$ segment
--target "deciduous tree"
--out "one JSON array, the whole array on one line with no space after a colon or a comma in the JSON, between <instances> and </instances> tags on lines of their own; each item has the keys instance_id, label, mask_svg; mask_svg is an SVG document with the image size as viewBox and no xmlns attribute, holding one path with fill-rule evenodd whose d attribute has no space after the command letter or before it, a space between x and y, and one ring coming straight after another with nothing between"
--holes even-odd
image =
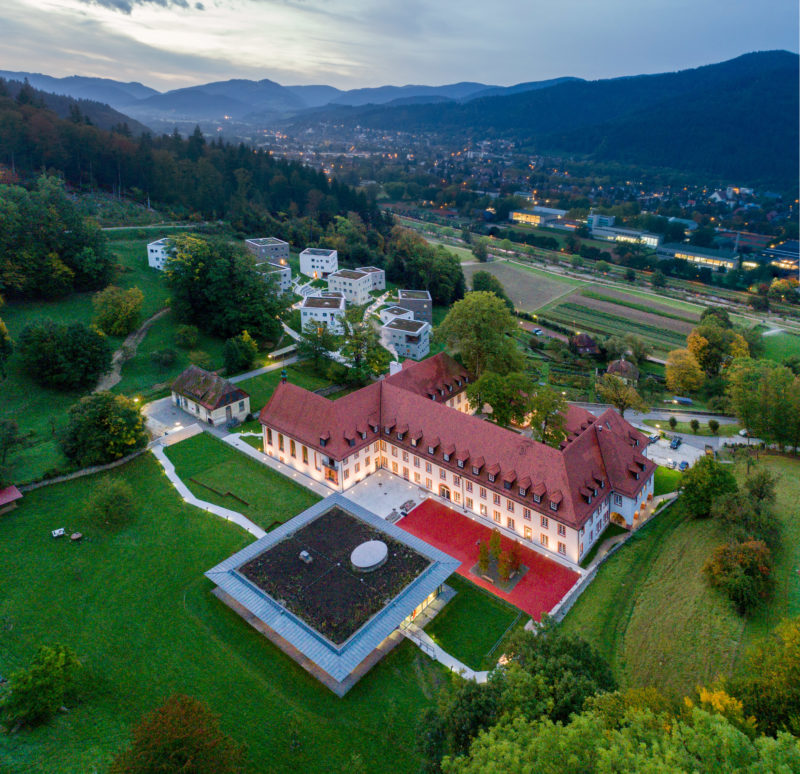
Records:
<instances>
[{"instance_id":1,"label":"deciduous tree","mask_svg":"<svg viewBox=\"0 0 800 774\"><path fill-rule=\"evenodd\" d=\"M534 440L557 448L565 438L564 423L564 418L567 407L566 401L563 395L555 389L545 386L537 386L535 390L529 397L527 407L530 419L530 426Z\"/></svg>"},{"instance_id":2,"label":"deciduous tree","mask_svg":"<svg viewBox=\"0 0 800 774\"><path fill-rule=\"evenodd\" d=\"M738 489L735 479L728 466L723 465L709 456L703 456L684 474L681 480L681 501L685 511L693 518L703 518L710 515L713 502L724 495L735 493Z\"/></svg>"},{"instance_id":3,"label":"deciduous tree","mask_svg":"<svg viewBox=\"0 0 800 774\"><path fill-rule=\"evenodd\" d=\"M144 296L137 286L126 290L116 286L110 286L95 295L92 300L95 311L94 321L97 327L105 333L114 336L125 336L137 329L141 320L141 311L144 300Z\"/></svg>"},{"instance_id":4,"label":"deciduous tree","mask_svg":"<svg viewBox=\"0 0 800 774\"><path fill-rule=\"evenodd\" d=\"M250 335L247 330L236 336L229 338L225 343L223 350L223 362L225 367L226 373L232 374L247 370L251 367L258 353L258 348L256 343Z\"/></svg>"},{"instance_id":5,"label":"deciduous tree","mask_svg":"<svg viewBox=\"0 0 800 774\"><path fill-rule=\"evenodd\" d=\"M646 411L647 407L641 397L633 386L625 383L622 379L612 374L605 374L597 381L596 388L601 399L616 408L622 417L629 408L637 411Z\"/></svg>"},{"instance_id":6,"label":"deciduous tree","mask_svg":"<svg viewBox=\"0 0 800 774\"><path fill-rule=\"evenodd\" d=\"M693 353L688 349L677 349L668 353L665 369L666 382L668 389L677 394L682 395L692 393L701 388L705 380L705 376Z\"/></svg>"},{"instance_id":7,"label":"deciduous tree","mask_svg":"<svg viewBox=\"0 0 800 774\"><path fill-rule=\"evenodd\" d=\"M477 271L472 278L472 287L473 291L483 291L492 292L504 301L509 310L514 311L514 305L504 288L501 282L492 274L487 271Z\"/></svg>"}]
</instances>

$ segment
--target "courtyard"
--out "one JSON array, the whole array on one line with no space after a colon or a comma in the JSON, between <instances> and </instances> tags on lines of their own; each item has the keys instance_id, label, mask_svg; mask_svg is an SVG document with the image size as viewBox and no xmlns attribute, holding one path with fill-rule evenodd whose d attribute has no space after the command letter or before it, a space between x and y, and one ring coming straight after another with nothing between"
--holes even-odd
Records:
<instances>
[{"instance_id":1,"label":"courtyard","mask_svg":"<svg viewBox=\"0 0 800 774\"><path fill-rule=\"evenodd\" d=\"M492 531L489 527L472 520L435 500L428 499L416 507L396 525L462 562L457 570L458 574L529 614L538 621L555 606L579 578L579 574L565 566L520 543L519 552L522 564L529 569L510 592L506 593L482 578L472 574L470 570L478 561L478 541L488 542ZM509 549L513 542L505 536L501 536L501 543L503 550Z\"/></svg>"}]
</instances>

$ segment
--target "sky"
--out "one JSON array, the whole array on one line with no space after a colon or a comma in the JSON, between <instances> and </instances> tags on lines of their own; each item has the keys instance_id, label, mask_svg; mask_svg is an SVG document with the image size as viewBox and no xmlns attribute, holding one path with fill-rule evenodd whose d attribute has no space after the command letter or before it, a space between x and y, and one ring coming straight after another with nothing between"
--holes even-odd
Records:
<instances>
[{"instance_id":1,"label":"sky","mask_svg":"<svg viewBox=\"0 0 800 774\"><path fill-rule=\"evenodd\" d=\"M271 79L286 85L323 83L343 88L413 83L434 85L464 81L503 85L569 75L592 79L677 70L722 61L753 50L784 49L798 51L798 0L461 0L0 0L0 69L43 73L54 76L83 75L142 82L160 91L229 78Z\"/></svg>"}]
</instances>

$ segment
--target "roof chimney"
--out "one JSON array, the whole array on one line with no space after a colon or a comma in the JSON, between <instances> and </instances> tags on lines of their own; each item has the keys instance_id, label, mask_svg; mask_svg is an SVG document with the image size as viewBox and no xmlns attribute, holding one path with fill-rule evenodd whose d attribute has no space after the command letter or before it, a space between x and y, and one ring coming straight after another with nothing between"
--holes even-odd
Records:
<instances>
[{"instance_id":1,"label":"roof chimney","mask_svg":"<svg viewBox=\"0 0 800 774\"><path fill-rule=\"evenodd\" d=\"M389 375L391 376L398 373L402 370L402 366L400 362L395 360L390 362L389 367Z\"/></svg>"}]
</instances>

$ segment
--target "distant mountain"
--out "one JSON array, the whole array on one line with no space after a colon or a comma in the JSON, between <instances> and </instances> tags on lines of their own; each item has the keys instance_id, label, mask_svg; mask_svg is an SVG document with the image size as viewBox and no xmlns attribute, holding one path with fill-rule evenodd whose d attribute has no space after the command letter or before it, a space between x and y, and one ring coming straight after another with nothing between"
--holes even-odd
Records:
<instances>
[{"instance_id":1,"label":"distant mountain","mask_svg":"<svg viewBox=\"0 0 800 774\"><path fill-rule=\"evenodd\" d=\"M506 96L514 94L546 88L568 82L583 82L583 79L572 77L561 77L547 80L521 83L507 87L490 87L486 89L470 95L470 99L477 99L492 96Z\"/></svg>"},{"instance_id":2,"label":"distant mountain","mask_svg":"<svg viewBox=\"0 0 800 774\"><path fill-rule=\"evenodd\" d=\"M285 87L290 91L300 98L307 107L311 108L318 107L329 104L339 95L343 93L341 90L331 86L323 85L310 85L292 86Z\"/></svg>"},{"instance_id":3,"label":"distant mountain","mask_svg":"<svg viewBox=\"0 0 800 774\"><path fill-rule=\"evenodd\" d=\"M331 101L334 104L357 106L369 104L383 104L397 100L413 97L443 97L453 100L465 99L471 95L489 88L486 84L463 82L454 84L439 86L407 85L403 86L385 86L370 88L355 89L343 92Z\"/></svg>"},{"instance_id":4,"label":"distant mountain","mask_svg":"<svg viewBox=\"0 0 800 774\"><path fill-rule=\"evenodd\" d=\"M105 130L115 129L126 124L132 135L137 136L150 131L148 127L107 105L96 101L84 99L77 99L67 96L45 92L34 87L34 95L48 109L52 111L61 118L82 119L87 119L92 125ZM12 80L6 80L5 87L9 96L15 99L23 86L23 82Z\"/></svg>"},{"instance_id":5,"label":"distant mountain","mask_svg":"<svg viewBox=\"0 0 800 774\"><path fill-rule=\"evenodd\" d=\"M24 82L25 78L34 88L45 92L104 103L116 108L121 108L135 101L144 99L159 92L138 82L126 83L109 79L78 76L58 78L38 73L7 71L0 71L0 78Z\"/></svg>"},{"instance_id":6,"label":"distant mountain","mask_svg":"<svg viewBox=\"0 0 800 774\"><path fill-rule=\"evenodd\" d=\"M784 51L752 53L721 63L679 72L595 81L570 81L535 90L437 104L329 109L315 112L313 122L330 121L383 130L438 133L452 139L503 137L535 152L575 153L602 159L712 173L731 180L773 181L795 186L798 154L798 55ZM303 127L302 117L294 125Z\"/></svg>"}]
</instances>

